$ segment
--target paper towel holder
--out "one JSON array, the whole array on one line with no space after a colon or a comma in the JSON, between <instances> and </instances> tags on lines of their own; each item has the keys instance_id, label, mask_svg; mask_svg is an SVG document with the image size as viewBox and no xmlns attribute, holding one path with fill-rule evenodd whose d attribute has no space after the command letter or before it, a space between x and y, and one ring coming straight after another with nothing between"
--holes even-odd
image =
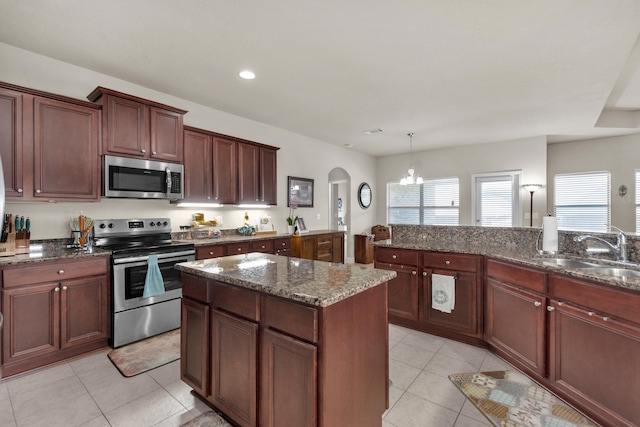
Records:
<instances>
[{"instance_id":1,"label":"paper towel holder","mask_svg":"<svg viewBox=\"0 0 640 427\"><path fill-rule=\"evenodd\" d=\"M546 251L541 249L540 246L540 240L543 234L544 230L544 225L543 225L538 234L536 242L536 251L541 255L550 255L555 256L557 255L559 251ZM548 216L553 216L552 214L548 214Z\"/></svg>"}]
</instances>

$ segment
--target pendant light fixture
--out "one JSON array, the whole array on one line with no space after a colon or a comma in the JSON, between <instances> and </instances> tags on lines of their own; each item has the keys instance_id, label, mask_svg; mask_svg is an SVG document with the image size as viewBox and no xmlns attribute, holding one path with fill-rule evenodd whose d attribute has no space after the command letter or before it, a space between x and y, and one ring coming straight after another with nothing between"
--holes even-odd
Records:
<instances>
[{"instance_id":1,"label":"pendant light fixture","mask_svg":"<svg viewBox=\"0 0 640 427\"><path fill-rule=\"evenodd\" d=\"M410 140L410 163L408 171L400 181L400 185L419 184L423 184L423 179L420 175L415 173L415 169L413 168L412 157L412 138L415 133L408 133Z\"/></svg>"}]
</instances>

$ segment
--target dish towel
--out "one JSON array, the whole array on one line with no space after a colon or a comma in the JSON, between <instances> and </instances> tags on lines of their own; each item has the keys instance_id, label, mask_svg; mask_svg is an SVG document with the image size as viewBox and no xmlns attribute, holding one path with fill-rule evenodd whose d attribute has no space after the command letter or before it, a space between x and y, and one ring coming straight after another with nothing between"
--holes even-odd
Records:
<instances>
[{"instance_id":1,"label":"dish towel","mask_svg":"<svg viewBox=\"0 0 640 427\"><path fill-rule=\"evenodd\" d=\"M455 279L453 276L436 274L432 274L431 282L432 288L432 308L445 313L451 313L455 305Z\"/></svg>"},{"instance_id":2,"label":"dish towel","mask_svg":"<svg viewBox=\"0 0 640 427\"><path fill-rule=\"evenodd\" d=\"M157 255L151 254L148 258L148 266L143 293L143 298L147 298L158 295L163 294L165 291L163 278L160 270L158 264L158 260Z\"/></svg>"}]
</instances>

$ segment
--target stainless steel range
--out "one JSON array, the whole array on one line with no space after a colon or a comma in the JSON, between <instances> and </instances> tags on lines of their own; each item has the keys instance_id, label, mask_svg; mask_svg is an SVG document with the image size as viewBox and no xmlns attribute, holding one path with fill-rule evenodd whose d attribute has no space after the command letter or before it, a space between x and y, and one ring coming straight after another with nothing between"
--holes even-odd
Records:
<instances>
[{"instance_id":1,"label":"stainless steel range","mask_svg":"<svg viewBox=\"0 0 640 427\"><path fill-rule=\"evenodd\" d=\"M180 302L182 294L180 272L173 267L177 263L195 260L195 248L194 244L172 243L170 218L148 218L146 219L124 219L96 220L94 227L95 246L112 251L112 331L110 343L114 348L180 327ZM163 280L165 292L155 296L142 298L151 254L157 255L159 269Z\"/></svg>"}]
</instances>

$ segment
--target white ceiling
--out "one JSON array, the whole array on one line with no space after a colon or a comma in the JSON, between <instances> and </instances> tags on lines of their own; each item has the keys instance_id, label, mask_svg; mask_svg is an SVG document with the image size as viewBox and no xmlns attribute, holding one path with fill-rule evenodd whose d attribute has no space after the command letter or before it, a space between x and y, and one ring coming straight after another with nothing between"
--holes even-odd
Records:
<instances>
[{"instance_id":1,"label":"white ceiling","mask_svg":"<svg viewBox=\"0 0 640 427\"><path fill-rule=\"evenodd\" d=\"M545 135L552 141L583 139L601 136L640 133L640 1L636 0L284 0L0 0L0 41L175 96L341 146L352 143L352 149L378 156L409 152L408 132L414 132L413 151L450 146L498 141ZM237 73L247 67L258 75L252 82L239 79ZM367 135L362 131L381 127L382 133Z\"/></svg>"}]
</instances>

